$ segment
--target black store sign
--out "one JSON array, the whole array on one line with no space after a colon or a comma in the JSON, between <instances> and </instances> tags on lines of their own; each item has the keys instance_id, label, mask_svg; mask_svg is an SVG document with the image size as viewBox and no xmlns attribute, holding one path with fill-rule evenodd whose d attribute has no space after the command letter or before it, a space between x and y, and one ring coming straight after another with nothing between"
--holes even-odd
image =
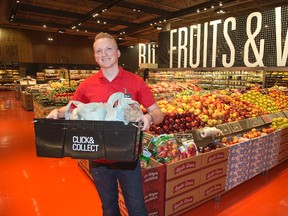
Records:
<instances>
[{"instance_id":1,"label":"black store sign","mask_svg":"<svg viewBox=\"0 0 288 216\"><path fill-rule=\"evenodd\" d=\"M225 19L212 21L190 26L172 30L168 32L161 32L159 35L159 51L158 62L159 68L186 68L209 67L240 67L287 66L288 48L288 6L282 6L263 12L254 12L244 16L238 17L230 17Z\"/></svg>"}]
</instances>

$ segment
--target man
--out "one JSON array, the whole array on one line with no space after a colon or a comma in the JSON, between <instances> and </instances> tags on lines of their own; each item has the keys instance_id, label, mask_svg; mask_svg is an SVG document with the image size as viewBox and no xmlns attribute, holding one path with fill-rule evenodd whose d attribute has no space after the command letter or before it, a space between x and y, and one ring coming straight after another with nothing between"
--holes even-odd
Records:
<instances>
[{"instance_id":1,"label":"man","mask_svg":"<svg viewBox=\"0 0 288 216\"><path fill-rule=\"evenodd\" d=\"M96 102L101 102L105 103L112 94L118 92L122 92L130 95L133 100L137 101L147 109L148 113L138 118L136 121L143 121L143 131L149 129L151 123L158 124L163 121L163 114L156 102L151 91L142 78L124 69L118 65L118 59L121 54L116 41L112 36L106 33L99 33L95 38L93 46L95 60L101 68L99 72L82 82L77 89L72 99L85 103ZM139 160L130 163L124 162L114 162L103 160L93 161L91 171L97 190L102 202L103 216L115 216L120 215L118 203L118 180L120 185L128 211L130 216L146 216L147 212L144 201L143 194L141 170ZM65 111L66 107L53 110L46 118L65 118Z\"/></svg>"}]
</instances>

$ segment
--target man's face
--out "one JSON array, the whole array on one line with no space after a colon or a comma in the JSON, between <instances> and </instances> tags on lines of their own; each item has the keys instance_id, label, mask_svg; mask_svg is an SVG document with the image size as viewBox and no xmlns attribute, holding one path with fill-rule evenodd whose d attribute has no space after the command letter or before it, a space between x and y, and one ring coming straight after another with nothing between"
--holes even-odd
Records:
<instances>
[{"instance_id":1,"label":"man's face","mask_svg":"<svg viewBox=\"0 0 288 216\"><path fill-rule=\"evenodd\" d=\"M109 68L115 65L115 63L118 67L118 59L120 56L120 51L118 50L116 45L112 39L106 38L102 38L97 40L96 40L93 45L94 51L94 55L95 61L99 64L101 68Z\"/></svg>"}]
</instances>

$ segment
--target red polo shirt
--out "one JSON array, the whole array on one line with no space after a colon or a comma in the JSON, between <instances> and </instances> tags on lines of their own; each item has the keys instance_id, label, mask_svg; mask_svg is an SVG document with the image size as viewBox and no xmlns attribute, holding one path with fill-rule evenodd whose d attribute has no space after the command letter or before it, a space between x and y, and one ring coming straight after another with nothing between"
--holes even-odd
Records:
<instances>
[{"instance_id":1,"label":"red polo shirt","mask_svg":"<svg viewBox=\"0 0 288 216\"><path fill-rule=\"evenodd\" d=\"M154 98L152 93L149 88L141 77L137 75L125 70L119 65L119 72L115 78L111 82L104 77L101 68L99 72L83 81L79 86L76 91L72 99L85 103L94 102L103 102L103 103L107 102L110 96L114 93L119 92L126 93L131 95L132 99L143 105L146 109L152 105L156 102Z\"/></svg>"}]
</instances>

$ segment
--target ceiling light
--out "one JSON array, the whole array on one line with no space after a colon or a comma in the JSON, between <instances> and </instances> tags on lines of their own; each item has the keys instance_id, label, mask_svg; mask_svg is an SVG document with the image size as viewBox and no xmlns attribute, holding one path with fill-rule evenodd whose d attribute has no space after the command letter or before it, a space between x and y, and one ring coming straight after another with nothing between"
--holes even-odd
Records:
<instances>
[{"instance_id":1,"label":"ceiling light","mask_svg":"<svg viewBox=\"0 0 288 216\"><path fill-rule=\"evenodd\" d=\"M48 27L44 24L43 27L44 28Z\"/></svg>"},{"instance_id":2,"label":"ceiling light","mask_svg":"<svg viewBox=\"0 0 288 216\"><path fill-rule=\"evenodd\" d=\"M17 0L16 3L20 3L20 0Z\"/></svg>"},{"instance_id":3,"label":"ceiling light","mask_svg":"<svg viewBox=\"0 0 288 216\"><path fill-rule=\"evenodd\" d=\"M75 29L76 27L77 26L72 26L71 29Z\"/></svg>"},{"instance_id":4,"label":"ceiling light","mask_svg":"<svg viewBox=\"0 0 288 216\"><path fill-rule=\"evenodd\" d=\"M93 17L95 17L99 15L100 14L97 13L93 14Z\"/></svg>"},{"instance_id":5,"label":"ceiling light","mask_svg":"<svg viewBox=\"0 0 288 216\"><path fill-rule=\"evenodd\" d=\"M226 10L221 8L222 9L215 9L215 12L218 14L225 14L227 11Z\"/></svg>"},{"instance_id":6,"label":"ceiling light","mask_svg":"<svg viewBox=\"0 0 288 216\"><path fill-rule=\"evenodd\" d=\"M197 13L201 12L199 11L201 10L197 9Z\"/></svg>"},{"instance_id":7,"label":"ceiling light","mask_svg":"<svg viewBox=\"0 0 288 216\"><path fill-rule=\"evenodd\" d=\"M64 29L60 29L59 28L58 33L65 33L65 30Z\"/></svg>"},{"instance_id":8,"label":"ceiling light","mask_svg":"<svg viewBox=\"0 0 288 216\"><path fill-rule=\"evenodd\" d=\"M52 37L48 37L48 41L53 41L53 38Z\"/></svg>"},{"instance_id":9,"label":"ceiling light","mask_svg":"<svg viewBox=\"0 0 288 216\"><path fill-rule=\"evenodd\" d=\"M157 26L156 29L158 30L162 30L162 26Z\"/></svg>"},{"instance_id":10,"label":"ceiling light","mask_svg":"<svg viewBox=\"0 0 288 216\"><path fill-rule=\"evenodd\" d=\"M120 40L124 40L126 38L122 36L118 36L118 38L116 39Z\"/></svg>"},{"instance_id":11,"label":"ceiling light","mask_svg":"<svg viewBox=\"0 0 288 216\"><path fill-rule=\"evenodd\" d=\"M222 6L222 2L219 2L219 6Z\"/></svg>"}]
</instances>

